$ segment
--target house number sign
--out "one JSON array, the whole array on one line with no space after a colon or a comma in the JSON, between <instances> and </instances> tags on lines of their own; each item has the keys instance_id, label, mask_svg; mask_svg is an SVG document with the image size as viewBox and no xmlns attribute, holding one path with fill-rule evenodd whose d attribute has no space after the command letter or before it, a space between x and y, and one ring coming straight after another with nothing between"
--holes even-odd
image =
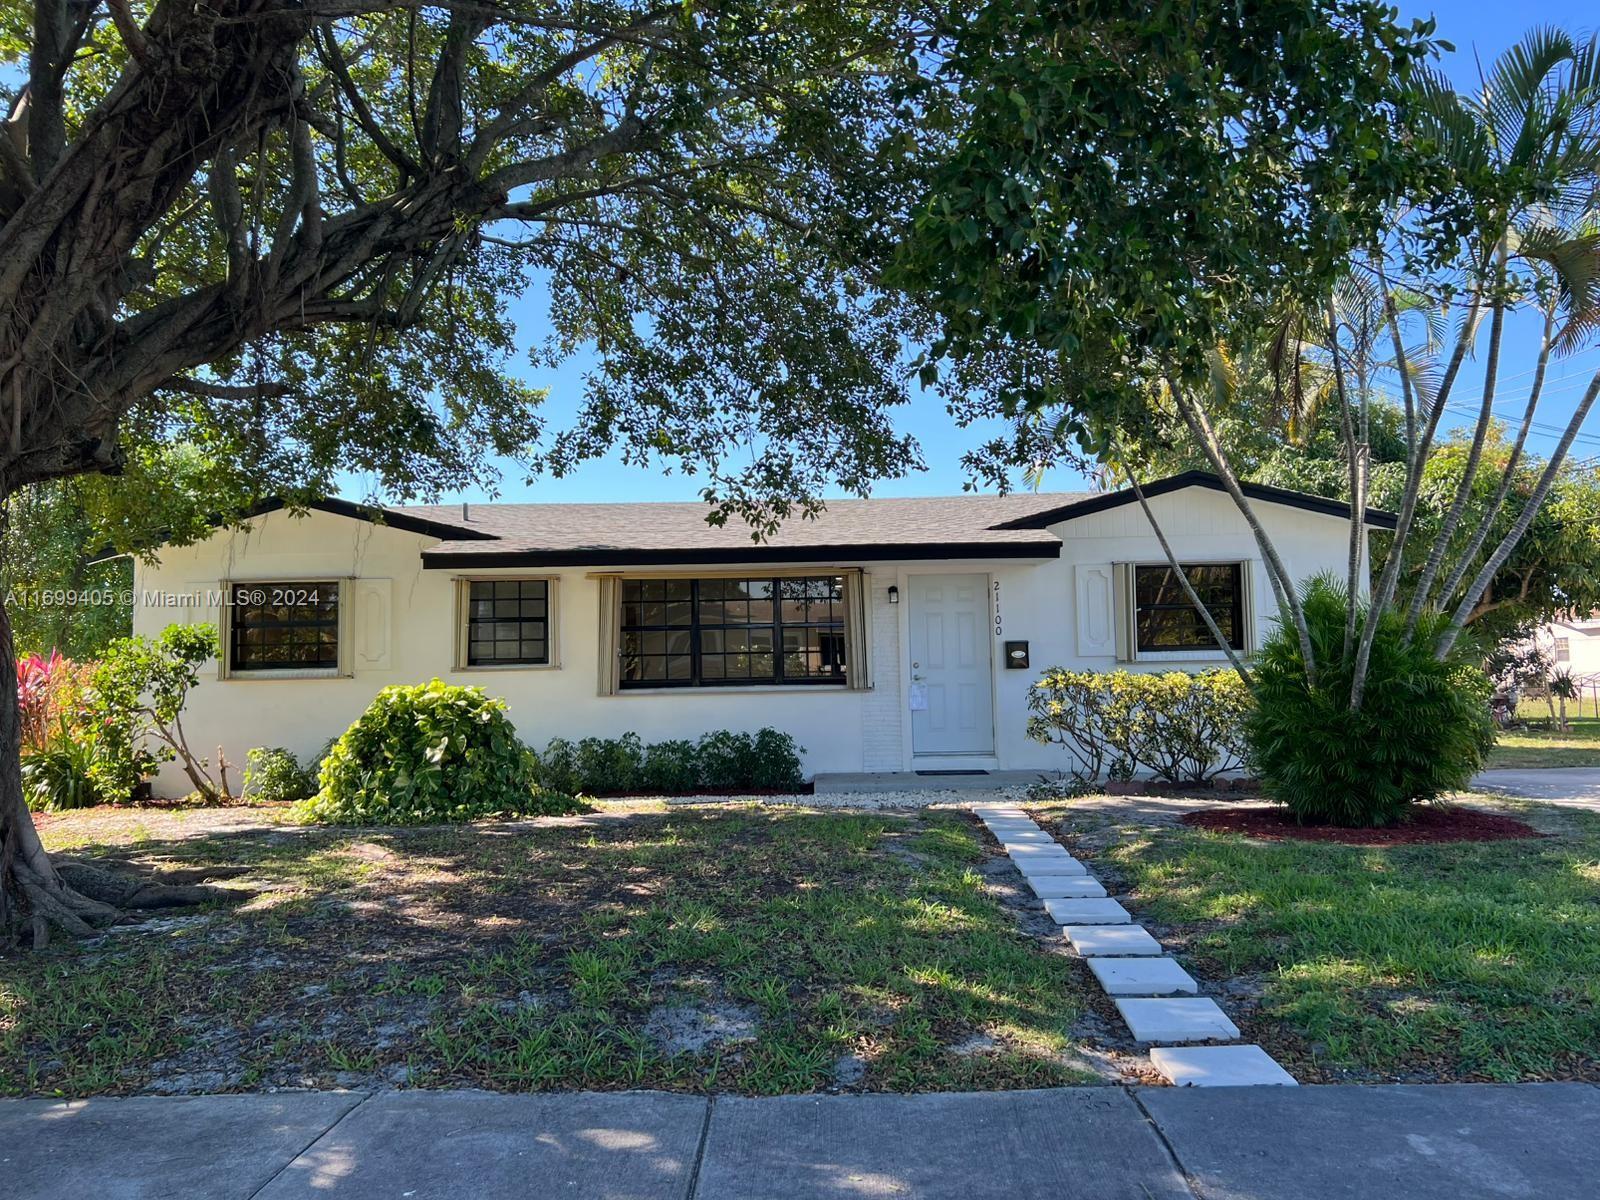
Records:
<instances>
[{"instance_id":1,"label":"house number sign","mask_svg":"<svg viewBox=\"0 0 1600 1200\"><path fill-rule=\"evenodd\" d=\"M1002 636L1001 598L1001 583L996 579L992 585L993 609L993 631L996 637Z\"/></svg>"}]
</instances>

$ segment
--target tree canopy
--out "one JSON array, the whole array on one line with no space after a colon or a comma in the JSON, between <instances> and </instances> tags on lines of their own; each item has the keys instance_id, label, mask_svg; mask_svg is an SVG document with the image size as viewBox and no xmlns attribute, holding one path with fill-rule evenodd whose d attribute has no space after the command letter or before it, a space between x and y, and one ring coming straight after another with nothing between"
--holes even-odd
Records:
<instances>
[{"instance_id":1,"label":"tree canopy","mask_svg":"<svg viewBox=\"0 0 1600 1200\"><path fill-rule=\"evenodd\" d=\"M904 339L917 330L914 310L879 286L884 230L902 212L917 110L902 86L929 28L919 6L629 0L396 5L384 0L215 0L210 4L35 1L0 17L0 58L26 69L0 152L0 382L10 439L0 443L0 494L37 481L122 466L128 440L190 442L278 489L325 490L338 468L372 473L395 498L496 481L488 459L499 455L557 472L605 451L703 474L709 499L756 514L835 485L858 489L913 466L916 451L887 415L905 396ZM533 353L546 363L588 348L597 360L575 428L543 431L537 393L516 378L510 302L532 287L545 295L552 336Z\"/></svg>"}]
</instances>

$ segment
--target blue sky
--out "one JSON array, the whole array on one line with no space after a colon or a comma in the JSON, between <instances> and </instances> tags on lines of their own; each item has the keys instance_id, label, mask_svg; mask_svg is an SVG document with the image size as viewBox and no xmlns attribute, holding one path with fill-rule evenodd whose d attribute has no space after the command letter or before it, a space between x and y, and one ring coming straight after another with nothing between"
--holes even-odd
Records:
<instances>
[{"instance_id":1,"label":"blue sky","mask_svg":"<svg viewBox=\"0 0 1600 1200\"><path fill-rule=\"evenodd\" d=\"M1488 0L1449 0L1433 6L1401 3L1405 16L1437 16L1440 35L1458 47L1441 65L1458 87L1465 89L1476 84L1478 60L1486 64L1535 25L1557 25L1576 31L1592 30L1596 23L1594 0L1535 0L1514 6ZM696 478L629 467L615 460L591 462L566 479L525 481L516 463L504 463L498 499L538 501L697 500ZM874 490L876 495L927 495L959 492L965 479L959 462L963 451L987 436L981 428L960 429L935 398L922 396L898 413L898 426L918 438L928 470L907 478L883 482ZM1541 453L1553 446L1555 425L1564 423L1588 377L1600 364L1600 346L1550 365L1538 430L1549 424L1552 435L1537 434L1532 448ZM1504 417L1518 416L1526 395L1516 389L1530 377L1536 350L1535 330L1513 325L1503 353L1502 381L1495 409ZM558 428L569 420L580 400L586 361L574 358L555 371L523 370L528 382L551 389L546 411L548 428ZM542 296L535 291L515 308L523 348L533 344L543 335ZM1481 393L1481 375L1469 367L1455 392L1453 405L1462 407L1457 421L1474 412ZM1573 452L1576 458L1600 458L1600 421L1592 420ZM1062 469L1047 476L1045 490L1079 490L1086 484L1076 473ZM444 497L448 500L482 501L492 498L478 491ZM349 495L366 491L359 480L351 480Z\"/></svg>"}]
</instances>

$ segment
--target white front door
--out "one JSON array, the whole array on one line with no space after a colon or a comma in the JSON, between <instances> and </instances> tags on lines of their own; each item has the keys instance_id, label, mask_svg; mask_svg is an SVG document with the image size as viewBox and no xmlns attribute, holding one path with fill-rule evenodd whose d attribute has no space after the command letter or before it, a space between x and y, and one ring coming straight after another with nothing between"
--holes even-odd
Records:
<instances>
[{"instance_id":1,"label":"white front door","mask_svg":"<svg viewBox=\"0 0 1600 1200\"><path fill-rule=\"evenodd\" d=\"M992 705L991 640L989 635L987 575L910 576L909 658L913 753L918 755L993 754L995 748Z\"/></svg>"}]
</instances>

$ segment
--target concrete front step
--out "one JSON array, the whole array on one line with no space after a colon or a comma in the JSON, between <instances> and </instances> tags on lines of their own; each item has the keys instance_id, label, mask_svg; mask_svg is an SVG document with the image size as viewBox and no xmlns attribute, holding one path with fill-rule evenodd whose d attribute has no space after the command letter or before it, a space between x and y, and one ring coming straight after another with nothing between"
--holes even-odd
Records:
<instances>
[{"instance_id":1,"label":"concrete front step","mask_svg":"<svg viewBox=\"0 0 1600 1200\"><path fill-rule=\"evenodd\" d=\"M1126 909L1114 899L1104 898L1054 898L1045 901L1045 908L1052 918L1064 926L1117 925L1132 924L1132 918Z\"/></svg>"},{"instance_id":2,"label":"concrete front step","mask_svg":"<svg viewBox=\"0 0 1600 1200\"><path fill-rule=\"evenodd\" d=\"M1178 1043L1237 1039L1240 1035L1236 1026L1212 999L1198 997L1173 998L1118 998L1114 1002L1137 1042Z\"/></svg>"},{"instance_id":3,"label":"concrete front step","mask_svg":"<svg viewBox=\"0 0 1600 1200\"><path fill-rule=\"evenodd\" d=\"M1159 996L1198 993L1198 986L1193 977L1171 958L1130 957L1126 958L1092 958L1088 960L1089 968L1106 992L1112 996Z\"/></svg>"},{"instance_id":4,"label":"concrete front step","mask_svg":"<svg viewBox=\"0 0 1600 1200\"><path fill-rule=\"evenodd\" d=\"M1042 900L1070 898L1099 898L1108 895L1104 886L1088 875L1075 876L1040 876L1025 879L1036 896Z\"/></svg>"},{"instance_id":5,"label":"concrete front step","mask_svg":"<svg viewBox=\"0 0 1600 1200\"><path fill-rule=\"evenodd\" d=\"M1229 1046L1154 1047L1150 1053L1152 1065L1175 1086L1212 1087L1255 1086L1297 1086L1297 1081L1257 1044Z\"/></svg>"},{"instance_id":6,"label":"concrete front step","mask_svg":"<svg viewBox=\"0 0 1600 1200\"><path fill-rule=\"evenodd\" d=\"M1163 952L1160 943L1139 925L1122 926L1066 926L1062 931L1077 952L1087 958L1102 957L1159 956Z\"/></svg>"}]
</instances>

